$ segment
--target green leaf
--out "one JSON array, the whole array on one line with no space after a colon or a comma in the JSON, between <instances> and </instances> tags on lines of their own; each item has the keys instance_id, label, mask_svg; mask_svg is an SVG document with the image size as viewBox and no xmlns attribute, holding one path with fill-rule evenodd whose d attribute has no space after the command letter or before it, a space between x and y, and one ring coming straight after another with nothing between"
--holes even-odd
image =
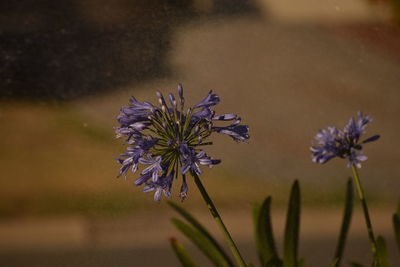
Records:
<instances>
[{"instance_id":1,"label":"green leaf","mask_svg":"<svg viewBox=\"0 0 400 267\"><path fill-rule=\"evenodd\" d=\"M389 267L388 256L387 248L385 240L382 236L378 236L377 241L377 251L376 255L379 265L379 267Z\"/></svg>"},{"instance_id":2,"label":"green leaf","mask_svg":"<svg viewBox=\"0 0 400 267\"><path fill-rule=\"evenodd\" d=\"M345 204L341 229L333 261L331 266L336 267L340 266L341 259L343 255L344 250L348 232L350 226L353 208L354 200L354 190L352 181L351 177L348 179L347 186Z\"/></svg>"},{"instance_id":3,"label":"green leaf","mask_svg":"<svg viewBox=\"0 0 400 267\"><path fill-rule=\"evenodd\" d=\"M207 237L201 232L191 226L176 218L172 218L171 220L174 225L202 251L216 266L221 267L233 267L230 261L227 261L225 257L221 254L220 250L216 247L214 243L210 241L208 237Z\"/></svg>"},{"instance_id":4,"label":"green leaf","mask_svg":"<svg viewBox=\"0 0 400 267\"><path fill-rule=\"evenodd\" d=\"M196 267L195 263L193 261L190 256L187 252L186 250L180 242L174 238L170 238L170 243L172 247L182 266L187 267Z\"/></svg>"},{"instance_id":5,"label":"green leaf","mask_svg":"<svg viewBox=\"0 0 400 267\"><path fill-rule=\"evenodd\" d=\"M216 240L206 229L202 224L198 221L188 212L184 209L178 205L170 201L168 201L168 205L171 207L190 223L191 225L201 233L209 240L225 259L227 261L232 265L234 265L229 257Z\"/></svg>"},{"instance_id":6,"label":"green leaf","mask_svg":"<svg viewBox=\"0 0 400 267\"><path fill-rule=\"evenodd\" d=\"M399 213L395 214L394 214L392 219L393 223L394 230L395 236L396 241L399 252L400 254L400 217Z\"/></svg>"},{"instance_id":7,"label":"green leaf","mask_svg":"<svg viewBox=\"0 0 400 267\"><path fill-rule=\"evenodd\" d=\"M298 260L297 256L298 250L299 228L300 224L300 192L299 183L296 179L292 187L286 221L284 241L284 259L283 259L285 267L297 267Z\"/></svg>"},{"instance_id":8,"label":"green leaf","mask_svg":"<svg viewBox=\"0 0 400 267\"><path fill-rule=\"evenodd\" d=\"M298 261L298 267L304 267L305 265L305 260L306 259L302 258Z\"/></svg>"},{"instance_id":9,"label":"green leaf","mask_svg":"<svg viewBox=\"0 0 400 267\"><path fill-rule=\"evenodd\" d=\"M355 262L350 262L349 264L354 267L365 267L363 265Z\"/></svg>"},{"instance_id":10,"label":"green leaf","mask_svg":"<svg viewBox=\"0 0 400 267\"><path fill-rule=\"evenodd\" d=\"M254 224L256 244L257 250L262 266L267 266L273 264L276 266L281 266L281 261L278 256L273 235L270 212L271 197L267 197L261 206L257 205L254 209Z\"/></svg>"}]
</instances>

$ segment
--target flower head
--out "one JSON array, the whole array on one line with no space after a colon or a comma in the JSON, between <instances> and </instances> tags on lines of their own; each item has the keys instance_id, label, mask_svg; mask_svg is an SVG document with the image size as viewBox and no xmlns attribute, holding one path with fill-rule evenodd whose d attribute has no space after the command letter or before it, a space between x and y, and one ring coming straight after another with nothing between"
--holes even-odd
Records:
<instances>
[{"instance_id":1,"label":"flower head","mask_svg":"<svg viewBox=\"0 0 400 267\"><path fill-rule=\"evenodd\" d=\"M240 120L236 115L231 113L219 115L215 115L215 111L211 108L220 102L219 96L210 91L204 99L192 107L184 110L185 100L183 93L183 87L178 85L178 99L171 93L166 99L161 93L157 92L158 102L157 106L147 102L138 102L133 96L130 100L130 106L122 107L117 118L120 126L115 129L117 137L124 137L127 145L127 152L123 153L117 161L122 165L119 171L119 176L123 175L126 177L129 170L134 173L141 169L139 178L135 180L135 185L144 185L143 192L155 191L154 198L158 202L163 194L167 197L171 196L172 185L175 177L183 176L179 195L182 201L187 197L188 187L186 179L188 173L195 175L201 175L201 164L210 167L221 162L210 157L200 148L213 143L205 141L213 132L227 134L237 141L243 142L249 139L248 126L240 124ZM230 126L214 126L214 122L234 121Z\"/></svg>"},{"instance_id":2,"label":"flower head","mask_svg":"<svg viewBox=\"0 0 400 267\"><path fill-rule=\"evenodd\" d=\"M363 144L378 140L380 136L376 135L370 137L360 142L361 135L365 134L365 129L367 124L373 120L368 116L363 116L362 112L357 112L357 118L350 118L348 123L341 131L335 127L331 126L321 130L316 134L314 144L310 149L312 153L312 160L317 163L325 163L335 157L346 158L349 160L348 167L354 165L361 169L361 161L367 160L367 157L362 153Z\"/></svg>"}]
</instances>

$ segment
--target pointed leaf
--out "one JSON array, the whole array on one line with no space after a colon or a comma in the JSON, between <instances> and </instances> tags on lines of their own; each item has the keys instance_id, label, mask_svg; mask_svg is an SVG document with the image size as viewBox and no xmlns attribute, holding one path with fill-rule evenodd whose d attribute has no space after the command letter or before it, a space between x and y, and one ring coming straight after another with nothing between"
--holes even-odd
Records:
<instances>
[{"instance_id":1,"label":"pointed leaf","mask_svg":"<svg viewBox=\"0 0 400 267\"><path fill-rule=\"evenodd\" d=\"M180 242L174 238L170 238L170 243L175 253L183 267L196 267L196 266L192 259L189 255L186 250Z\"/></svg>"},{"instance_id":2,"label":"pointed leaf","mask_svg":"<svg viewBox=\"0 0 400 267\"><path fill-rule=\"evenodd\" d=\"M305 265L305 260L306 259L302 258L298 261L298 267L304 267Z\"/></svg>"},{"instance_id":3,"label":"pointed leaf","mask_svg":"<svg viewBox=\"0 0 400 267\"><path fill-rule=\"evenodd\" d=\"M398 204L397 210L397 214L400 218L400 201Z\"/></svg>"},{"instance_id":4,"label":"pointed leaf","mask_svg":"<svg viewBox=\"0 0 400 267\"><path fill-rule=\"evenodd\" d=\"M392 219L393 223L394 230L395 236L396 241L399 252L400 254L400 217L399 213L395 214L394 214Z\"/></svg>"},{"instance_id":5,"label":"pointed leaf","mask_svg":"<svg viewBox=\"0 0 400 267\"><path fill-rule=\"evenodd\" d=\"M389 267L388 256L387 248L385 240L382 236L378 236L377 241L377 251L376 255L379 265L379 267Z\"/></svg>"},{"instance_id":6,"label":"pointed leaf","mask_svg":"<svg viewBox=\"0 0 400 267\"><path fill-rule=\"evenodd\" d=\"M394 214L392 219L393 223L394 230L395 236L396 241L399 252L400 254L400 203L399 201L396 213Z\"/></svg>"},{"instance_id":7,"label":"pointed leaf","mask_svg":"<svg viewBox=\"0 0 400 267\"><path fill-rule=\"evenodd\" d=\"M351 177L348 179L347 186L345 204L341 229L336 249L334 258L331 266L336 267L340 266L341 259L343 255L344 250L348 232L350 226L353 208L354 200L354 190L352 181Z\"/></svg>"},{"instance_id":8,"label":"pointed leaf","mask_svg":"<svg viewBox=\"0 0 400 267\"><path fill-rule=\"evenodd\" d=\"M270 212L271 197L266 198L261 206L255 206L254 211L254 224L256 244L257 250L262 266L267 266L267 264L275 264L275 266L279 266L280 262L275 245L272 228Z\"/></svg>"},{"instance_id":9,"label":"pointed leaf","mask_svg":"<svg viewBox=\"0 0 400 267\"><path fill-rule=\"evenodd\" d=\"M221 253L216 247L214 243L209 240L204 234L191 226L178 219L174 218L171 220L174 225L202 251L216 266L221 267L233 267L233 265L228 261L225 258Z\"/></svg>"},{"instance_id":10,"label":"pointed leaf","mask_svg":"<svg viewBox=\"0 0 400 267\"><path fill-rule=\"evenodd\" d=\"M171 207L190 223L193 227L203 234L215 247L221 254L225 259L226 261L230 262L231 266L233 264L230 258L216 240L206 229L201 223L194 218L191 214L181 207L174 203L170 201L168 201L169 206Z\"/></svg>"},{"instance_id":11,"label":"pointed leaf","mask_svg":"<svg viewBox=\"0 0 400 267\"><path fill-rule=\"evenodd\" d=\"M292 187L287 215L286 222L284 241L284 259L283 259L285 267L297 267L298 260L297 256L298 250L299 230L300 224L300 192L299 183L296 179Z\"/></svg>"},{"instance_id":12,"label":"pointed leaf","mask_svg":"<svg viewBox=\"0 0 400 267\"><path fill-rule=\"evenodd\" d=\"M339 266L338 263L339 262L339 258L334 258L330 266L333 267Z\"/></svg>"}]
</instances>

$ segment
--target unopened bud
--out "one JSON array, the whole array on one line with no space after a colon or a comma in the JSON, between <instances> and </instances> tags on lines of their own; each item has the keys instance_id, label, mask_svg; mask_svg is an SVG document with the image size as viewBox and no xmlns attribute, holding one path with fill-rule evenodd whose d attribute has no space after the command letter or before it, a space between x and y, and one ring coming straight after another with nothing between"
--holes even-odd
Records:
<instances>
[{"instance_id":1,"label":"unopened bud","mask_svg":"<svg viewBox=\"0 0 400 267\"><path fill-rule=\"evenodd\" d=\"M170 93L169 96L169 100L172 106L175 107L177 106L177 103L173 94Z\"/></svg>"}]
</instances>

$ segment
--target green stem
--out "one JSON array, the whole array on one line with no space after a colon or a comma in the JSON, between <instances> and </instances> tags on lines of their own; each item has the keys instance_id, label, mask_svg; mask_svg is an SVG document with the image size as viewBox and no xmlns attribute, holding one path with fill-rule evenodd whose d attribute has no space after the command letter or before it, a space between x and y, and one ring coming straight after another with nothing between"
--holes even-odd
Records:
<instances>
[{"instance_id":1,"label":"green stem","mask_svg":"<svg viewBox=\"0 0 400 267\"><path fill-rule=\"evenodd\" d=\"M242 257L236 245L221 218L213 202L209 196L200 179L196 173L192 172L192 176L194 177L194 180L202 196L207 205L207 206L210 211L212 216L222 232L225 240L226 240L227 244L233 255L236 261L240 267L245 267L247 266Z\"/></svg>"},{"instance_id":2,"label":"green stem","mask_svg":"<svg viewBox=\"0 0 400 267\"><path fill-rule=\"evenodd\" d=\"M377 248L376 241L374 236L373 229L365 197L364 193L358 173L357 169L355 165L352 165L352 169L353 175L355 181L356 187L362 206L363 210L369 238L371 244L371 248L373 253L374 259L374 267L376 263L376 258Z\"/></svg>"}]
</instances>

